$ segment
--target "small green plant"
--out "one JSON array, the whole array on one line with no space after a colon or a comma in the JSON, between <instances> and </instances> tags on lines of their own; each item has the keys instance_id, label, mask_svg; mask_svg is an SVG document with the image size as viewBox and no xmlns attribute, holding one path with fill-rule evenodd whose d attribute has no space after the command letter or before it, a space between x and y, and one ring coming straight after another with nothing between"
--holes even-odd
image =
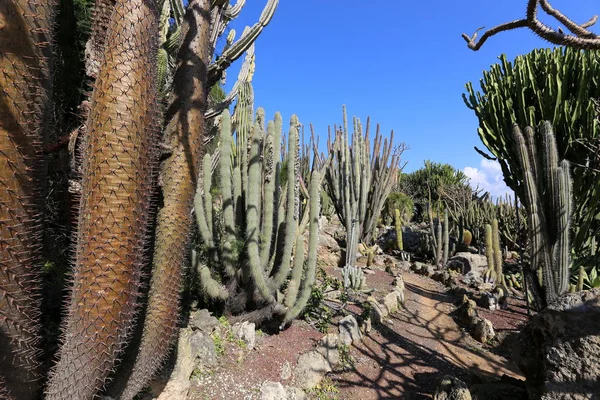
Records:
<instances>
[{"instance_id":1,"label":"small green plant","mask_svg":"<svg viewBox=\"0 0 600 400\"><path fill-rule=\"evenodd\" d=\"M216 352L218 356L221 356L225 354L225 343L223 339L219 333L215 332L211 335Z\"/></svg>"},{"instance_id":2,"label":"small green plant","mask_svg":"<svg viewBox=\"0 0 600 400\"><path fill-rule=\"evenodd\" d=\"M353 370L355 365L355 359L351 356L350 351L350 346L341 343L338 347L340 363L342 370L346 371Z\"/></svg>"},{"instance_id":3,"label":"small green plant","mask_svg":"<svg viewBox=\"0 0 600 400\"><path fill-rule=\"evenodd\" d=\"M340 400L339 395L340 391L335 384L329 377L325 377L316 387L308 391L308 398L312 400Z\"/></svg>"}]
</instances>

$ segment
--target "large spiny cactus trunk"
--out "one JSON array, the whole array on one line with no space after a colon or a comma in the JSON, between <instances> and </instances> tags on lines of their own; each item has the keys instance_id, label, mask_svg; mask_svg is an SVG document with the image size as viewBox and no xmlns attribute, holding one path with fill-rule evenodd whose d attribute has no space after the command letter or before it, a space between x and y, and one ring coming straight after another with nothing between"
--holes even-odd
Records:
<instances>
[{"instance_id":1,"label":"large spiny cactus trunk","mask_svg":"<svg viewBox=\"0 0 600 400\"><path fill-rule=\"evenodd\" d=\"M147 233L152 185L157 163L157 118L156 61L158 30L158 14L153 0L117 0L107 32L106 45L92 95L83 148L82 184L73 283L64 330L64 342L59 351L60 358L51 377L47 391L48 400L69 399L92 399L97 395L127 340L133 324Z\"/></svg>"},{"instance_id":2,"label":"large spiny cactus trunk","mask_svg":"<svg viewBox=\"0 0 600 400\"><path fill-rule=\"evenodd\" d=\"M42 149L48 124L51 91L50 50L52 15L52 1L0 0L0 99L0 365L1 397L10 395L17 399L25 400L35 398L38 390L39 321L39 294L36 283L41 261L42 238L41 234L43 194L45 171Z\"/></svg>"},{"instance_id":3,"label":"large spiny cactus trunk","mask_svg":"<svg viewBox=\"0 0 600 400\"><path fill-rule=\"evenodd\" d=\"M193 229L192 210L205 127L204 116L208 91L206 81L209 58L210 34L210 0L194 0L189 5L185 17L182 46L179 52L180 63L174 77L173 100L167 116L170 120L166 132L166 142L173 154L161 165L161 176L166 177L163 185L164 207L158 212L151 286L140 349L130 379L121 398L125 400L132 399L149 381L163 364L177 336L180 294L185 265L189 263L190 242Z\"/></svg>"}]
</instances>

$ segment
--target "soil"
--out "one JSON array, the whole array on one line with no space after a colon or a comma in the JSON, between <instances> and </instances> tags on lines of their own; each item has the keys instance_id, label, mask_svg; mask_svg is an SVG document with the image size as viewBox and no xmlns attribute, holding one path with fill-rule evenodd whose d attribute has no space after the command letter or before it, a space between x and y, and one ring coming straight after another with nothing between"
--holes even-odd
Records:
<instances>
[{"instance_id":1,"label":"soil","mask_svg":"<svg viewBox=\"0 0 600 400\"><path fill-rule=\"evenodd\" d=\"M511 364L491 345L483 345L477 342L453 320L451 313L455 308L453 299L442 285L432 280L409 272L404 272L406 306L391 316L387 322L373 328L360 343L349 348L354 367L344 372L329 373L329 381L340 390L336 398L345 400L406 399L430 399L440 378L446 374L452 374L467 382L490 378L500 378L503 374L522 379L515 365ZM294 366L300 354L310 351L323 334L303 321L295 321L290 328L275 335L259 335L256 350L243 349L236 341L225 341L225 350L218 367L198 374L194 379L190 400L258 399L261 384L265 381L279 381L285 386L293 384L285 371ZM486 311L480 309L480 316L491 320L496 330L504 333L516 331L527 319L522 302L512 300L508 310ZM374 297L379 298L391 291L392 275L374 268L367 276L367 286L375 290ZM329 274L339 277L339 268L327 267ZM359 313L359 307L351 307L349 311Z\"/></svg>"}]
</instances>

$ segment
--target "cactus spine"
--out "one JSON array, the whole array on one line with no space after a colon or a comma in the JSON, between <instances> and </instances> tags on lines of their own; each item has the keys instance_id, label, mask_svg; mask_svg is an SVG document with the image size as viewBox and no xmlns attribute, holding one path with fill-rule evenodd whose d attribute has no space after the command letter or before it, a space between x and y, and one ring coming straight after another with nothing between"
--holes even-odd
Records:
<instances>
[{"instance_id":1,"label":"cactus spine","mask_svg":"<svg viewBox=\"0 0 600 400\"><path fill-rule=\"evenodd\" d=\"M572 205L570 169L568 161L564 160L559 163L555 137L552 126L549 122L543 122L539 127L539 131L542 138L542 153L539 157L536 151L533 128L526 127L525 137L516 123L512 129L518 147L521 167L524 172L525 194L525 199L524 203L527 209L532 258L531 263L533 269L541 268L546 304L550 304L559 296L568 290L570 258L569 233Z\"/></svg>"}]
</instances>

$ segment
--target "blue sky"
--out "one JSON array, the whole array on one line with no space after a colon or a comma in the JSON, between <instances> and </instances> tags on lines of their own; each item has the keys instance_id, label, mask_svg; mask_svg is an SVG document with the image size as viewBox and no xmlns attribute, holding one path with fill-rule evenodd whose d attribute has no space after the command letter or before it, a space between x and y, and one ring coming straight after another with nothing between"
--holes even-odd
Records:
<instances>
[{"instance_id":1,"label":"blue sky","mask_svg":"<svg viewBox=\"0 0 600 400\"><path fill-rule=\"evenodd\" d=\"M527 30L506 32L492 38L477 53L469 49L460 35L464 32L470 35L480 26L488 27L524 16L526 0L497 1L487 0L474 3L470 1L332 0L280 0L275 16L256 42L256 71L254 77L255 105L264 107L269 118L279 110L286 121L295 112L303 124L313 123L322 141L326 138L328 125L341 122L341 104L346 104L349 115L355 115L365 122L368 115L372 122L379 122L384 133L394 130L396 142L404 141L412 148L403 155L407 165L405 173L420 168L426 159L450 164L469 173L474 180L500 193L503 189L499 169L490 163L483 162L472 146L483 148L477 134L478 122L473 112L465 106L461 97L466 82L473 81L477 87L483 71L496 62L499 55L505 52L510 59L539 47L550 46ZM597 0L553 0L551 4L579 22L586 21L600 10ZM244 26L254 24L267 0L250 0L232 25L240 35ZM228 74L230 86L238 72L234 67ZM556 28L557 22L542 17Z\"/></svg>"}]
</instances>

